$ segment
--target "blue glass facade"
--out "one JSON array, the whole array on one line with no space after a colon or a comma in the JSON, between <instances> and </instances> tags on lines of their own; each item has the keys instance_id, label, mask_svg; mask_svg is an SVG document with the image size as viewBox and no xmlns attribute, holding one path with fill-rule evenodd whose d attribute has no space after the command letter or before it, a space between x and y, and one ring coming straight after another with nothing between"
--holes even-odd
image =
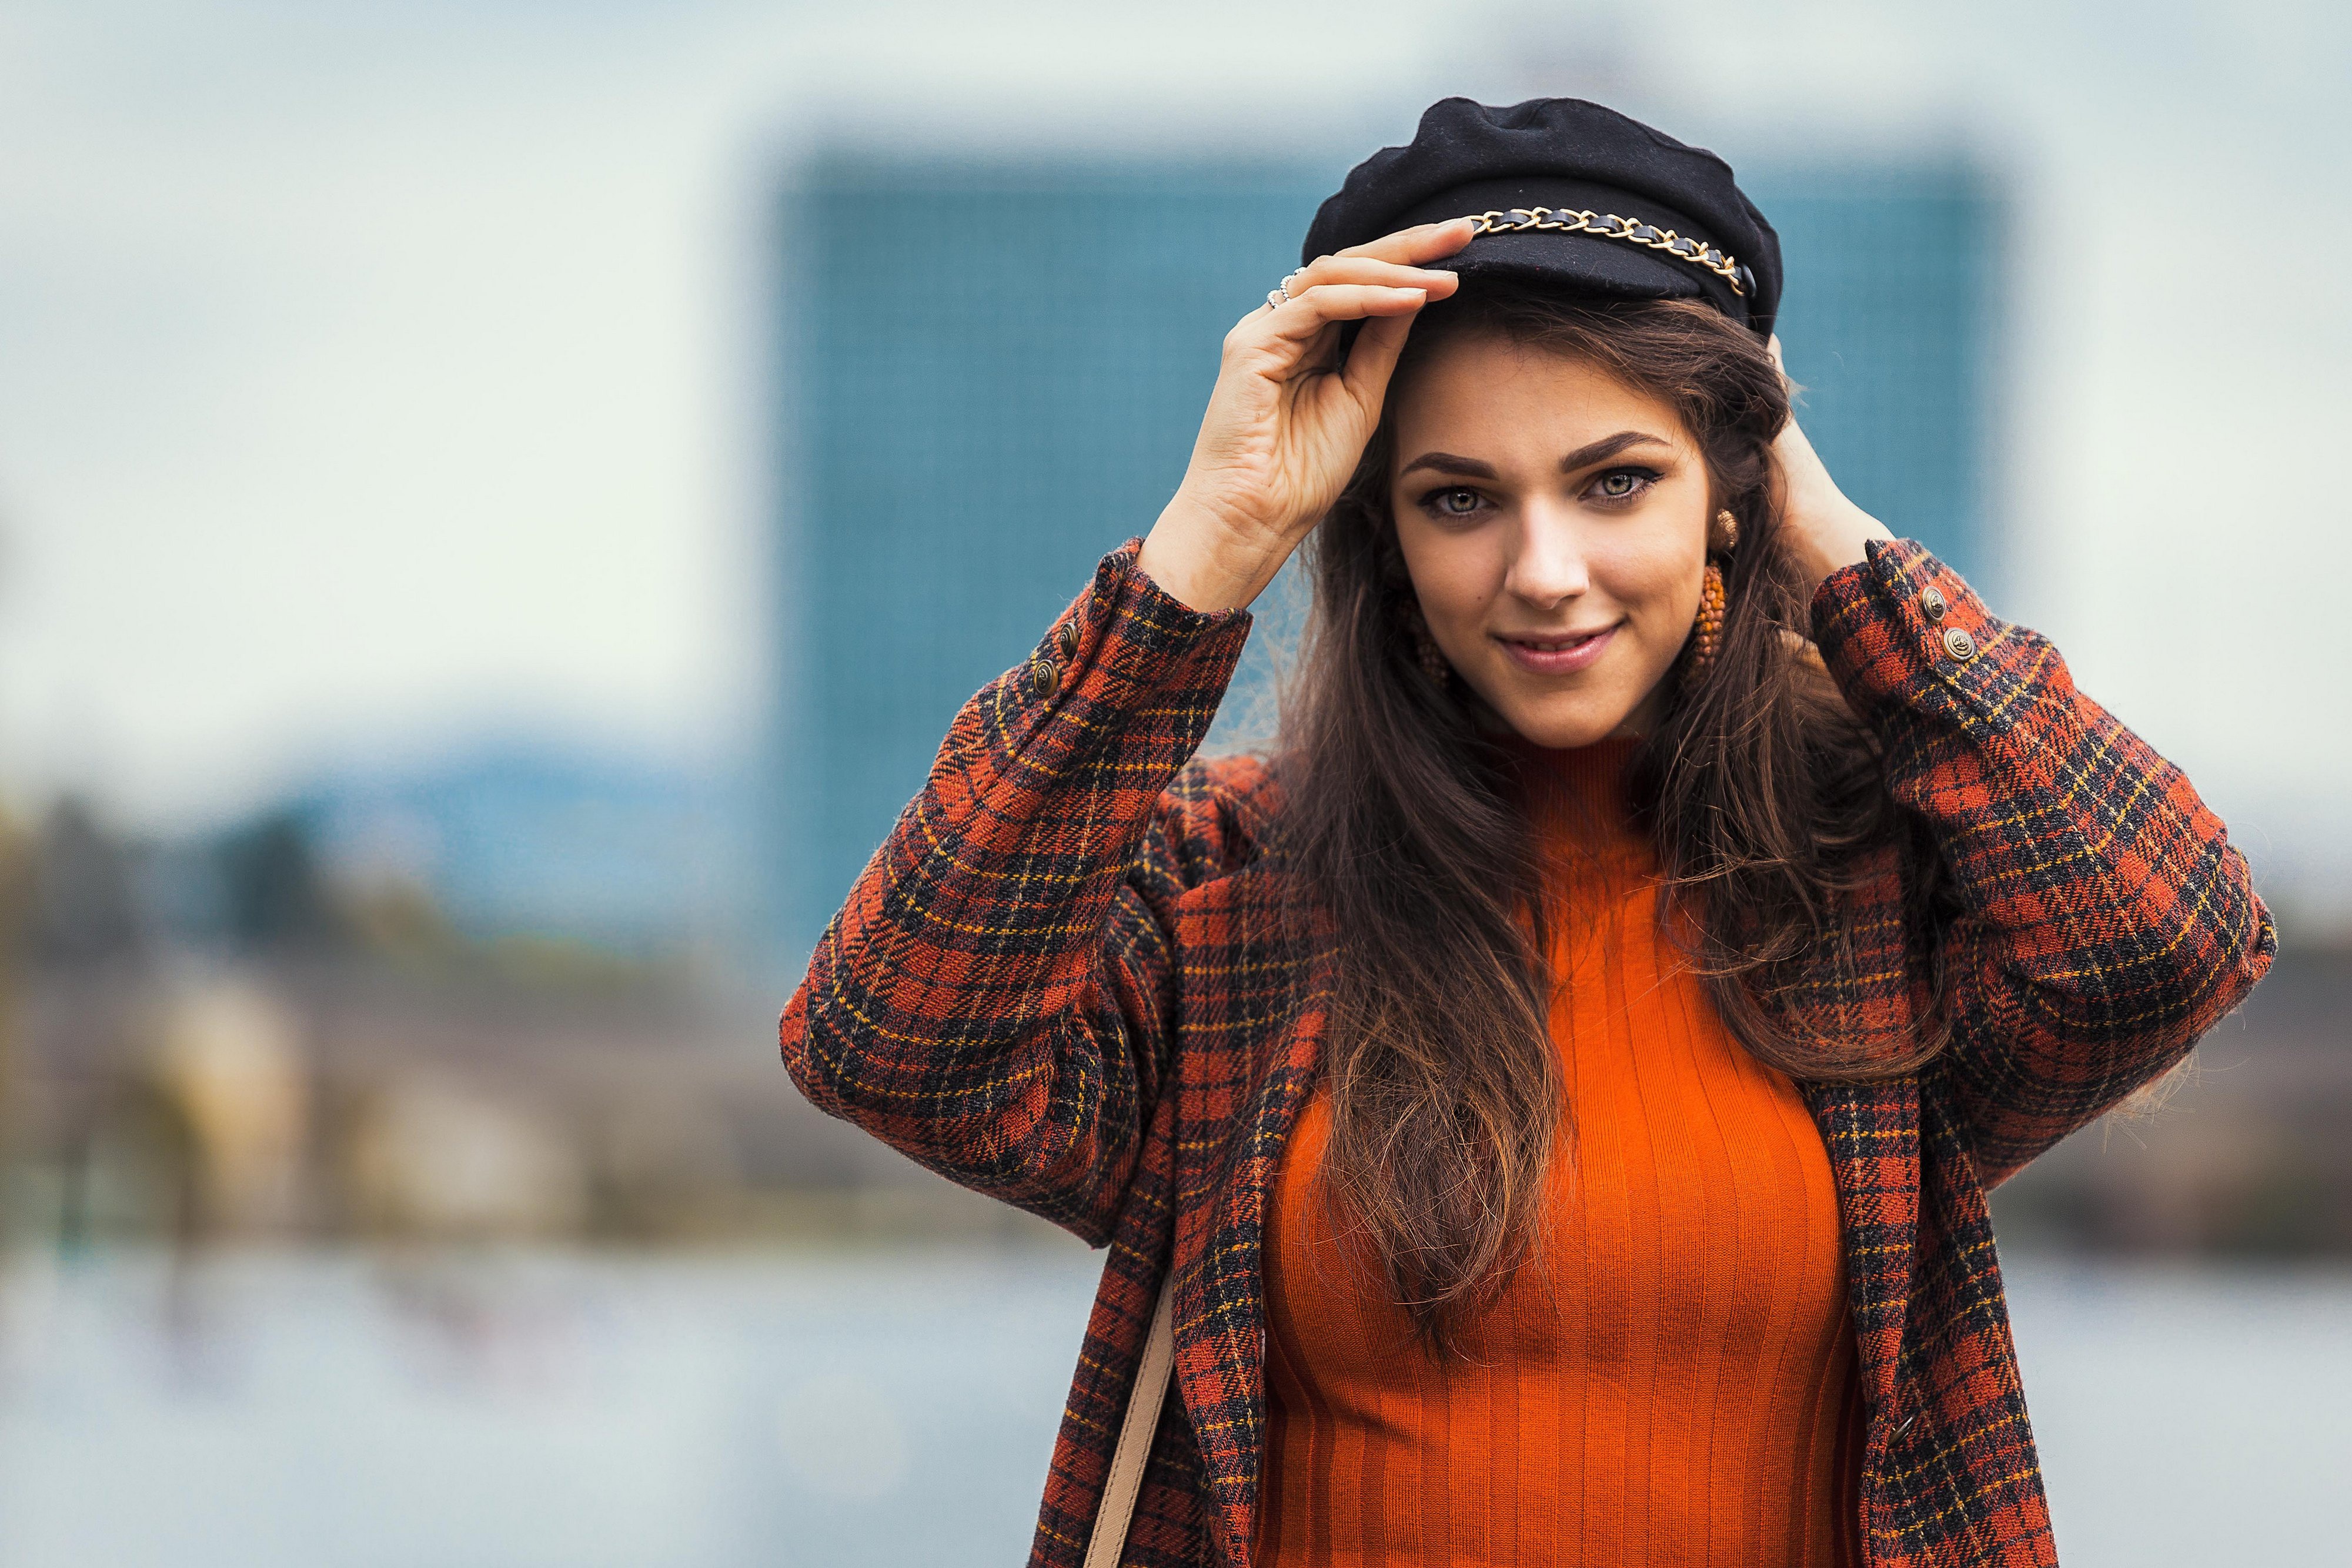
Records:
<instances>
[{"instance_id":1,"label":"blue glass facade","mask_svg":"<svg viewBox=\"0 0 2352 1568\"><path fill-rule=\"evenodd\" d=\"M1999 336L2000 205L1983 174L1964 163L1932 163L1907 167L1818 167L1765 171L1742 182L1782 237L1787 279L1779 329L1790 373L1801 386L1799 420L1844 490L1899 535L1920 538L1972 580L1998 570L1987 535L1986 503L1991 453L1990 422Z\"/></svg>"},{"instance_id":2,"label":"blue glass facade","mask_svg":"<svg viewBox=\"0 0 2352 1568\"><path fill-rule=\"evenodd\" d=\"M803 952L922 777L954 712L971 692L1024 655L1109 548L1147 529L1181 476L1228 328L1289 266L1325 181L1296 170L1193 165L1040 168L828 160L808 168L785 198L781 361L786 371L777 591L782 653L775 863L786 952Z\"/></svg>"},{"instance_id":3,"label":"blue glass facade","mask_svg":"<svg viewBox=\"0 0 2352 1568\"><path fill-rule=\"evenodd\" d=\"M832 157L806 165L784 194L780 222L776 706L771 759L770 881L786 956L803 953L922 777L956 708L979 685L1022 657L1108 548L1147 528L1181 476L1227 328L1295 263L1299 235L1340 170L1197 164L1024 165ZM1857 500L1970 568L1979 564L1990 203L1963 173L1794 170L1755 183L1787 239L1791 282L1784 331L1793 374L1811 385L1807 426Z\"/></svg>"}]
</instances>

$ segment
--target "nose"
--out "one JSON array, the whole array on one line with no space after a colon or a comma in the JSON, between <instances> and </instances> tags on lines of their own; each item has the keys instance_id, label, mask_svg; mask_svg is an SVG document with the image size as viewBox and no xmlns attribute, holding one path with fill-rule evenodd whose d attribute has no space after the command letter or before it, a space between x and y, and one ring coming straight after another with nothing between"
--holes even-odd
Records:
<instances>
[{"instance_id":1,"label":"nose","mask_svg":"<svg viewBox=\"0 0 2352 1568\"><path fill-rule=\"evenodd\" d=\"M1548 612L1588 591L1591 580L1579 520L1556 502L1545 497L1530 504L1523 514L1512 559L1506 575L1505 591L1534 608Z\"/></svg>"}]
</instances>

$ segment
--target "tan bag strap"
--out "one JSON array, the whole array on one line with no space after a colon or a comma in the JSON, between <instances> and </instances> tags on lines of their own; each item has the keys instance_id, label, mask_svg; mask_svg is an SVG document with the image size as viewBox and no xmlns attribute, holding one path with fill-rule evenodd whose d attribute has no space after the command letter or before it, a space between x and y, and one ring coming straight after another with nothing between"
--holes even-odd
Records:
<instances>
[{"instance_id":1,"label":"tan bag strap","mask_svg":"<svg viewBox=\"0 0 2352 1568\"><path fill-rule=\"evenodd\" d=\"M1137 1376L1133 1385L1084 1562L1084 1568L1117 1568L1123 1552L1151 1444L1172 1373L1172 1273L1159 1292Z\"/></svg>"}]
</instances>

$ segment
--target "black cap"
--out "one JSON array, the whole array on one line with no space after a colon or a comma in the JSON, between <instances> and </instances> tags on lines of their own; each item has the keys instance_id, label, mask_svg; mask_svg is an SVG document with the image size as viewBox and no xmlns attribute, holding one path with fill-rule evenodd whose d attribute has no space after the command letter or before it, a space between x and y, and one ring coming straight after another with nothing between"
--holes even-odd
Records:
<instances>
[{"instance_id":1,"label":"black cap","mask_svg":"<svg viewBox=\"0 0 2352 1568\"><path fill-rule=\"evenodd\" d=\"M1452 97L1427 110L1410 145L1384 149L1358 165L1318 211L1302 248L1305 262L1418 224L1493 214L1464 250L1436 265L1472 277L1507 277L1558 284L1567 290L1632 298L1702 298L1764 337L1771 331L1783 282L1778 235L1737 185L1726 162L1604 107L1575 99L1538 99L1503 109Z\"/></svg>"}]
</instances>

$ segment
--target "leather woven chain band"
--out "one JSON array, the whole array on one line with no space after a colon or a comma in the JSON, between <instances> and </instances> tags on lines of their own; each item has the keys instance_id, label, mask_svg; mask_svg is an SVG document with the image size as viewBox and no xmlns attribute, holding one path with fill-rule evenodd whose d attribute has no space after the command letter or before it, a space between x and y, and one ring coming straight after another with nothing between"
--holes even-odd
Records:
<instances>
[{"instance_id":1,"label":"leather woven chain band","mask_svg":"<svg viewBox=\"0 0 2352 1568\"><path fill-rule=\"evenodd\" d=\"M1473 214L1474 235L1528 232L1581 233L1637 245L1663 252L1718 275L1742 298L1748 293L1747 268L1718 249L1701 241L1637 220L1577 209L1538 207L1496 210Z\"/></svg>"}]
</instances>

